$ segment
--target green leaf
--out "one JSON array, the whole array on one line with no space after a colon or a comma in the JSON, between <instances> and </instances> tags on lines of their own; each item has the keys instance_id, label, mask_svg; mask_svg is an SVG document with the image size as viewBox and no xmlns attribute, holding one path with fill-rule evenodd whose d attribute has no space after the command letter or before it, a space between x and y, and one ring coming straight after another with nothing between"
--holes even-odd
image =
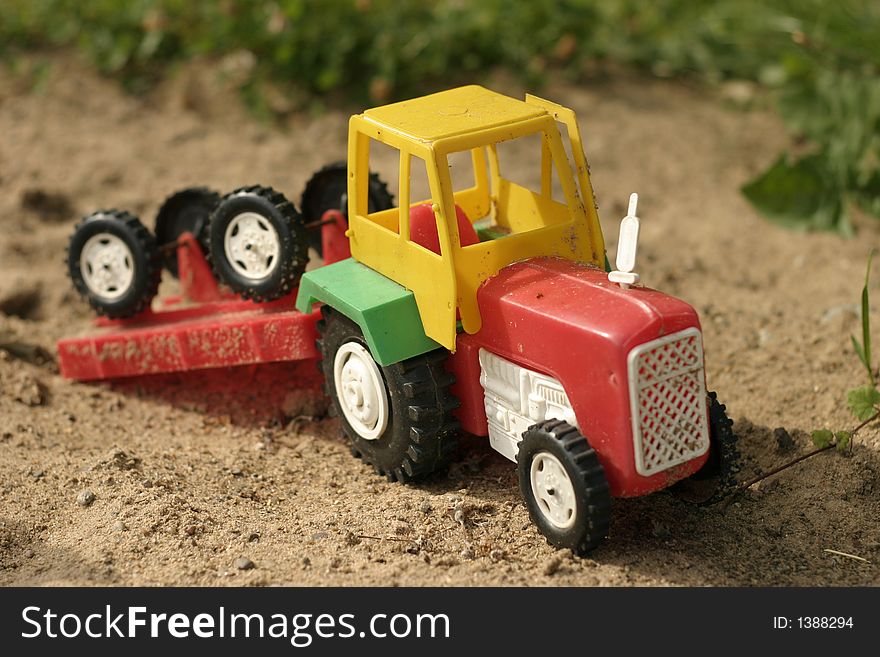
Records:
<instances>
[{"instance_id":1,"label":"green leaf","mask_svg":"<svg viewBox=\"0 0 880 657\"><path fill-rule=\"evenodd\" d=\"M769 219L785 226L807 229L837 230L842 233L848 233L850 229L841 201L841 193L834 187L833 178L827 170L827 158L821 154L805 157L792 163L784 153L774 164L756 178L744 185L741 191L757 210Z\"/></svg>"},{"instance_id":2,"label":"green leaf","mask_svg":"<svg viewBox=\"0 0 880 657\"><path fill-rule=\"evenodd\" d=\"M847 403L850 409L858 420L863 421L868 420L878 412L877 407L880 402L880 392L874 387L869 385L853 389L848 392L847 399Z\"/></svg>"},{"instance_id":3,"label":"green leaf","mask_svg":"<svg viewBox=\"0 0 880 657\"><path fill-rule=\"evenodd\" d=\"M827 448L831 443L834 437L833 432L827 429L821 429L815 430L811 433L812 443L819 449Z\"/></svg>"},{"instance_id":4,"label":"green leaf","mask_svg":"<svg viewBox=\"0 0 880 657\"><path fill-rule=\"evenodd\" d=\"M869 281L872 262L875 252L873 249L869 255L864 286L862 291L861 300L862 329L863 333L862 348L862 360L868 372L869 380L872 386L875 385L875 381L872 368L871 338L870 331Z\"/></svg>"},{"instance_id":5,"label":"green leaf","mask_svg":"<svg viewBox=\"0 0 880 657\"><path fill-rule=\"evenodd\" d=\"M855 191L854 198L857 205L866 213L880 218L880 174L875 173L869 181L863 186Z\"/></svg>"},{"instance_id":6,"label":"green leaf","mask_svg":"<svg viewBox=\"0 0 880 657\"><path fill-rule=\"evenodd\" d=\"M857 356L864 366L870 370L870 366L865 354L862 346L855 337L851 335L851 340L855 351Z\"/></svg>"},{"instance_id":7,"label":"green leaf","mask_svg":"<svg viewBox=\"0 0 880 657\"><path fill-rule=\"evenodd\" d=\"M840 431L835 433L836 448L839 452L843 452L847 450L851 444L852 438L852 433L849 431Z\"/></svg>"}]
</instances>

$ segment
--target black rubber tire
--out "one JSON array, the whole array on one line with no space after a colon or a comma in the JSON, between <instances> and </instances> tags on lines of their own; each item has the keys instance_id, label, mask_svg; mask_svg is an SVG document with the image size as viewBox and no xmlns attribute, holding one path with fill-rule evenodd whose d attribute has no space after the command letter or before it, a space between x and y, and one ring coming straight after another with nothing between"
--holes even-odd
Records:
<instances>
[{"instance_id":1,"label":"black rubber tire","mask_svg":"<svg viewBox=\"0 0 880 657\"><path fill-rule=\"evenodd\" d=\"M161 275L161 266L158 248L153 236L137 217L125 211L112 209L98 211L86 217L76 226L68 244L67 253L68 275L79 294L86 299L97 314L116 319L130 317L144 310L156 295ZM110 234L119 238L130 250L132 257L133 279L126 292L116 299L109 300L89 288L83 276L81 262L84 248L88 240L103 233Z\"/></svg>"},{"instance_id":2,"label":"black rubber tire","mask_svg":"<svg viewBox=\"0 0 880 657\"><path fill-rule=\"evenodd\" d=\"M677 483L672 488L672 492L683 501L703 505L715 503L734 490L738 484L736 476L741 466L740 455L737 446L737 437L733 430L733 423L726 414L726 407L718 401L715 391L707 392L710 442L708 459L700 469L688 478Z\"/></svg>"},{"instance_id":3,"label":"black rubber tire","mask_svg":"<svg viewBox=\"0 0 880 657\"><path fill-rule=\"evenodd\" d=\"M300 205L305 223L309 224L320 220L325 212L330 209L340 210L347 217L347 164L343 160L324 166L309 179L302 194ZM394 198L387 188L387 184L375 173L371 173L368 190L368 211L374 212L392 208L394 204ZM309 229L309 246L322 256L322 238L320 226Z\"/></svg>"},{"instance_id":4,"label":"black rubber tire","mask_svg":"<svg viewBox=\"0 0 880 657\"><path fill-rule=\"evenodd\" d=\"M379 366L384 382L390 409L388 424L383 434L376 439L366 440L349 424L341 408L334 384L334 362L337 351L344 344L354 340L367 348L361 329L344 315L325 305L322 309L322 319L317 322L318 337L317 346L322 358L319 366L324 375L326 393L331 399L331 413L339 417L344 435L350 440L353 453L374 468L378 474L400 482L411 481L426 477L447 465L455 450L460 427L451 412L460 405L449 389L456 379L443 367L449 352L438 350L385 367Z\"/></svg>"},{"instance_id":5,"label":"black rubber tire","mask_svg":"<svg viewBox=\"0 0 880 657\"><path fill-rule=\"evenodd\" d=\"M551 545L572 550L577 555L584 555L595 549L607 535L610 521L611 498L605 473L596 453L587 440L576 428L561 420L548 420L531 426L523 435L517 458L517 467L521 492L532 520ZM530 471L535 456L543 452L549 452L561 462L575 489L576 503L575 521L570 528L560 529L547 520L540 510L531 485Z\"/></svg>"},{"instance_id":6,"label":"black rubber tire","mask_svg":"<svg viewBox=\"0 0 880 657\"><path fill-rule=\"evenodd\" d=\"M210 261L218 279L243 298L261 302L277 299L290 293L296 288L308 262L308 237L301 216L293 205L280 193L270 187L250 186L238 189L225 196L210 217L208 228ZM224 248L225 231L234 218L245 212L255 213L271 225L279 239L279 256L267 276L256 280L241 275L232 266Z\"/></svg>"},{"instance_id":7,"label":"black rubber tire","mask_svg":"<svg viewBox=\"0 0 880 657\"><path fill-rule=\"evenodd\" d=\"M201 247L204 254L208 254L208 223L211 215L221 201L220 195L213 190L203 187L194 187L181 190L168 197L161 206L156 216L154 233L160 249L173 243L185 232L190 232L195 236ZM169 248L163 251L162 264L174 277L178 279L178 269L177 250Z\"/></svg>"}]
</instances>

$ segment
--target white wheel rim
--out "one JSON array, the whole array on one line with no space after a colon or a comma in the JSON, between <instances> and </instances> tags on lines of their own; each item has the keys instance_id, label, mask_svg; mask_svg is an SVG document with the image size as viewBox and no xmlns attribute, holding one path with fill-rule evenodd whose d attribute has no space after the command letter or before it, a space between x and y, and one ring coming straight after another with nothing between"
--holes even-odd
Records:
<instances>
[{"instance_id":1,"label":"white wheel rim","mask_svg":"<svg viewBox=\"0 0 880 657\"><path fill-rule=\"evenodd\" d=\"M96 296L108 301L115 301L128 292L134 279L134 258L131 250L122 239L110 233L97 233L86 241L80 254L80 269L82 277L89 291Z\"/></svg>"},{"instance_id":2,"label":"white wheel rim","mask_svg":"<svg viewBox=\"0 0 880 657\"><path fill-rule=\"evenodd\" d=\"M244 212L234 217L227 227L224 237L224 251L229 264L237 274L251 281L257 281L267 278L278 266L280 250L280 239L276 230L267 219L254 212Z\"/></svg>"},{"instance_id":3,"label":"white wheel rim","mask_svg":"<svg viewBox=\"0 0 880 657\"><path fill-rule=\"evenodd\" d=\"M537 503L538 510L547 521L559 529L568 529L575 524L577 508L574 486L565 468L558 458L548 452L539 452L532 460L530 472L530 481L533 494Z\"/></svg>"},{"instance_id":4,"label":"white wheel rim","mask_svg":"<svg viewBox=\"0 0 880 657\"><path fill-rule=\"evenodd\" d=\"M378 367L368 350L358 342L347 342L337 350L334 361L334 377L336 396L342 411L350 426L365 440L375 440L381 437L387 428L389 413L389 405L383 379Z\"/></svg>"}]
</instances>

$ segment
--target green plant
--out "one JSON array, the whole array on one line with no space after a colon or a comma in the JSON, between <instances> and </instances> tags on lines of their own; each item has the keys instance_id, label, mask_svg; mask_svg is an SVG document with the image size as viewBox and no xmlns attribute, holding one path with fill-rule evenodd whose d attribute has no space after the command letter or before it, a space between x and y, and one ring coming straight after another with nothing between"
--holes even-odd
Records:
<instances>
[{"instance_id":1,"label":"green plant","mask_svg":"<svg viewBox=\"0 0 880 657\"><path fill-rule=\"evenodd\" d=\"M817 449L827 449L834 446L841 451L849 450L854 433L880 418L880 391L877 386L877 377L872 362L870 316L869 281L874 251L869 256L865 280L861 295L862 337L861 343L855 336L851 336L852 345L867 374L868 384L850 389L847 394L847 405L857 420L861 422L853 431L833 431L827 429L812 431L812 440Z\"/></svg>"},{"instance_id":2,"label":"green plant","mask_svg":"<svg viewBox=\"0 0 880 657\"><path fill-rule=\"evenodd\" d=\"M786 152L765 171L743 187L743 192L756 208L769 218L791 227L834 230L846 235L852 232L851 214L854 208L875 216L880 216L880 26L880 10L876 3L849 0L833 3L806 0L785 7L791 20L781 28L790 35L790 44L782 50L778 68L769 70L765 79L777 92L779 113L799 142L796 153Z\"/></svg>"},{"instance_id":3,"label":"green plant","mask_svg":"<svg viewBox=\"0 0 880 657\"><path fill-rule=\"evenodd\" d=\"M880 419L880 392L877 385L877 368L872 365L869 287L871 268L875 253L873 250L869 255L864 285L861 294L862 342L852 335L851 340L856 354L866 371L869 384L850 389L847 394L847 405L854 416L859 422L854 428L846 430L817 429L810 433L815 449L738 486L728 499L732 499L732 495L742 492L761 481L818 454L834 449L842 453L851 453L854 438L861 430Z\"/></svg>"},{"instance_id":4,"label":"green plant","mask_svg":"<svg viewBox=\"0 0 880 657\"><path fill-rule=\"evenodd\" d=\"M0 55L13 59L19 52L71 47L84 54L100 72L117 77L133 92L145 89L181 61L197 57L222 59L233 66L245 103L263 116L275 111L265 97L270 89L321 103L329 95L359 104L383 102L466 81L479 81L499 66L514 72L536 88L551 69L577 80L624 64L662 77L686 76L714 83L730 79L750 80L771 91L777 108L797 144L742 189L759 212L787 226L851 233L853 209L880 217L880 4L873 0L600 0L486 0L471 3L458 0L150 0L3 0L0 4Z\"/></svg>"},{"instance_id":5,"label":"green plant","mask_svg":"<svg viewBox=\"0 0 880 657\"><path fill-rule=\"evenodd\" d=\"M873 250L869 256L866 273L865 282L862 290L861 299L862 335L862 341L860 344L855 336L851 336L851 340L856 353L866 370L870 386L876 390L876 384L877 380L872 365L872 355L871 344L870 321L869 281L872 262L875 253ZM858 416L862 414L853 407L853 412ZM863 416L858 419L865 419Z\"/></svg>"}]
</instances>

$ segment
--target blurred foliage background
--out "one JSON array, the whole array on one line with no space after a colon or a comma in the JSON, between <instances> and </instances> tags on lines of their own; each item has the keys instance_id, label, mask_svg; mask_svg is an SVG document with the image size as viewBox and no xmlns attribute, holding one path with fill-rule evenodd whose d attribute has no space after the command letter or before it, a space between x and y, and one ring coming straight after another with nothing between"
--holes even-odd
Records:
<instances>
[{"instance_id":1,"label":"blurred foliage background","mask_svg":"<svg viewBox=\"0 0 880 657\"><path fill-rule=\"evenodd\" d=\"M117 77L133 92L143 91L183 61L197 57L238 57L248 72L240 86L244 99L257 111L265 111L265 90L270 86L292 96L340 102L379 103L468 80L478 81L500 67L512 71L536 88L549 73L580 81L623 66L664 77L690 77L710 85L738 79L765 88L795 138L795 147L742 189L746 197L768 218L793 227L851 232L853 211L880 217L880 2L876 0L480 0L126 0L1 0L0 5L0 55L13 64L22 52L75 47L103 72Z\"/></svg>"}]
</instances>

